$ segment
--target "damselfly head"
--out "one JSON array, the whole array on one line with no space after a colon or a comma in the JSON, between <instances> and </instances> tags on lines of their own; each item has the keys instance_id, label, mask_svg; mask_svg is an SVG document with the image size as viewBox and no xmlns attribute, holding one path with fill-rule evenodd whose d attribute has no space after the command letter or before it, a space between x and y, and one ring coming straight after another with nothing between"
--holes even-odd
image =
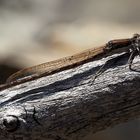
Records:
<instances>
[{"instance_id":1,"label":"damselfly head","mask_svg":"<svg viewBox=\"0 0 140 140\"><path fill-rule=\"evenodd\" d=\"M132 46L133 48L132 49L138 52L139 56L140 54L140 34L134 34L133 38L132 39Z\"/></svg>"},{"instance_id":2,"label":"damselfly head","mask_svg":"<svg viewBox=\"0 0 140 140\"><path fill-rule=\"evenodd\" d=\"M140 46L140 34L134 34L133 38L132 39L132 44L133 42L135 46Z\"/></svg>"}]
</instances>

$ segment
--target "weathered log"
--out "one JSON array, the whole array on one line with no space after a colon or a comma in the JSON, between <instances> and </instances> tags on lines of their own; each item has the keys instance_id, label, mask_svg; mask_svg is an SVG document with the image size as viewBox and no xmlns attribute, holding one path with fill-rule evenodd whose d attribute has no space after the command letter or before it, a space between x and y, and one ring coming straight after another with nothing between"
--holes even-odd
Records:
<instances>
[{"instance_id":1,"label":"weathered log","mask_svg":"<svg viewBox=\"0 0 140 140\"><path fill-rule=\"evenodd\" d=\"M77 140L92 133L96 132L126 121L134 119L140 116L140 70L140 60L137 56L134 61L134 70L129 69L127 61L130 55L126 53L121 54L115 54L102 59L87 63L77 67L66 70L28 82L15 86L6 89L0 92L0 139L3 140L21 140L19 139L28 140ZM104 70L94 81L95 75L99 68L103 66L105 62L107 62L103 69Z\"/></svg>"}]
</instances>

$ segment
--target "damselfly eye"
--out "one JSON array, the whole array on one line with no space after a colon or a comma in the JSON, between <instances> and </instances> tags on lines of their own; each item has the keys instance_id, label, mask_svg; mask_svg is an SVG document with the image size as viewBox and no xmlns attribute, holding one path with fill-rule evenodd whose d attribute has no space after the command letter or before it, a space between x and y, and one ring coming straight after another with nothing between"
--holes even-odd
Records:
<instances>
[{"instance_id":1,"label":"damselfly eye","mask_svg":"<svg viewBox=\"0 0 140 140\"><path fill-rule=\"evenodd\" d=\"M140 34L137 34L137 33L133 35L134 40L135 39L140 38Z\"/></svg>"}]
</instances>

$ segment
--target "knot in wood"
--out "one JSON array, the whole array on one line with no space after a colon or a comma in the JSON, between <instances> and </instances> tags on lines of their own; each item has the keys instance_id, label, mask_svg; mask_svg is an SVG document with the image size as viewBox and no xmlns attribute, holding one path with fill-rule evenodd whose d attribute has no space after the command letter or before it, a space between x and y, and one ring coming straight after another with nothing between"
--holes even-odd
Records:
<instances>
[{"instance_id":1,"label":"knot in wood","mask_svg":"<svg viewBox=\"0 0 140 140\"><path fill-rule=\"evenodd\" d=\"M19 127L20 126L20 122L17 116L13 115L7 115L3 120L3 124L8 132L12 132L16 131Z\"/></svg>"}]
</instances>

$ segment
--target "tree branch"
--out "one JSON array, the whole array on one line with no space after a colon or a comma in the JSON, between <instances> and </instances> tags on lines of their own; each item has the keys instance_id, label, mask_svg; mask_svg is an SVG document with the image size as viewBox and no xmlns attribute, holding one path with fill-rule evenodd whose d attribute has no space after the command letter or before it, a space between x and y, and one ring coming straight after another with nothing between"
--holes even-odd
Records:
<instances>
[{"instance_id":1,"label":"tree branch","mask_svg":"<svg viewBox=\"0 0 140 140\"><path fill-rule=\"evenodd\" d=\"M73 140L77 140L91 133L95 133L96 132L126 121L136 118L140 116L140 72L136 71L131 71L129 70L127 61L129 56L126 52L122 54L117 54L95 61L84 64L83 65L48 76L40 78L36 80L28 82L6 89L0 92L0 139L6 140L13 139L23 138L27 140ZM107 62L103 69L103 73L96 77L94 81L95 74L98 70L105 62ZM134 62L136 70L140 70L139 65L140 61L137 56Z\"/></svg>"}]
</instances>

